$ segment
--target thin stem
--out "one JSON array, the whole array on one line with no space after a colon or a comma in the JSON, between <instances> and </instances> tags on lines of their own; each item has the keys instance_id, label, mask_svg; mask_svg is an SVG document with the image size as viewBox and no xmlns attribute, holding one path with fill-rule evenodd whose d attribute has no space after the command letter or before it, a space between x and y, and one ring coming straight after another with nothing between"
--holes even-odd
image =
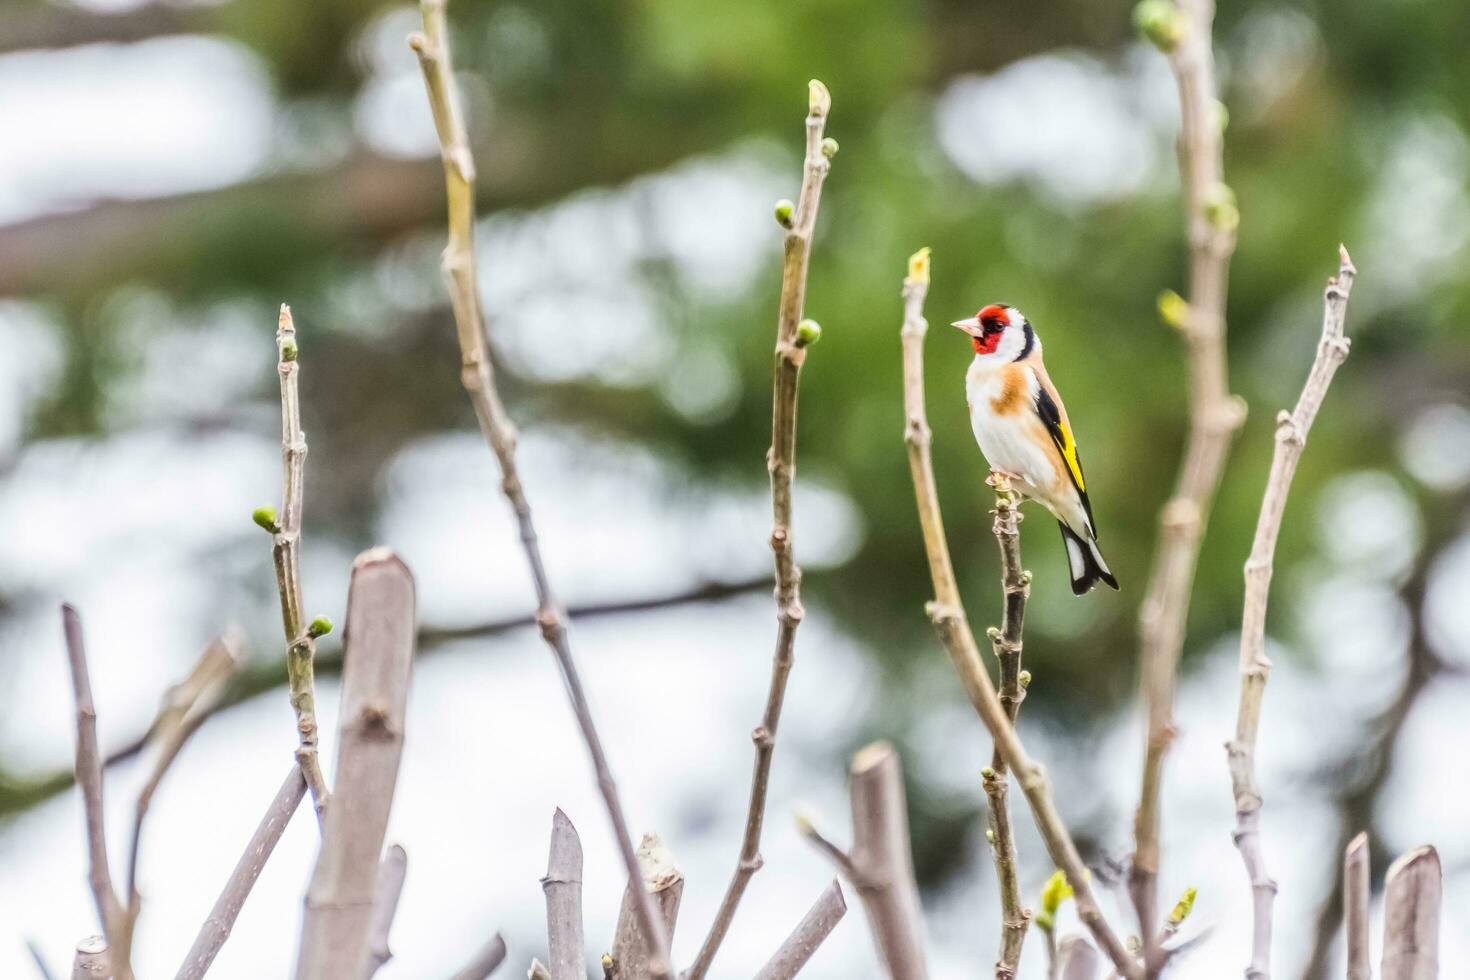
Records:
<instances>
[{"instance_id":1,"label":"thin stem","mask_svg":"<svg viewBox=\"0 0 1470 980\"><path fill-rule=\"evenodd\" d=\"M451 980L485 980L499 968L507 957L507 947L503 936L497 931L487 943L473 955L470 961L453 974Z\"/></svg>"},{"instance_id":2,"label":"thin stem","mask_svg":"<svg viewBox=\"0 0 1470 980\"><path fill-rule=\"evenodd\" d=\"M616 785L592 717L568 639L565 612L553 592L544 564L527 497L522 486L515 457L516 431L500 398L486 347L485 330L479 297L474 245L474 164L453 75L445 13L445 0L420 0L425 30L408 39L420 62L441 148L448 202L448 242L442 257L462 355L461 379L475 411L481 430L500 467L502 490L515 515L538 602L537 618L544 640L552 650L588 750L629 881L644 934L654 951L650 973L659 978L671 976L668 936L650 895L641 882L636 854Z\"/></svg>"},{"instance_id":3,"label":"thin stem","mask_svg":"<svg viewBox=\"0 0 1470 980\"><path fill-rule=\"evenodd\" d=\"M922 304L929 284L928 249L911 258L909 275L904 282L903 369L905 416L904 433L923 536L936 598L925 608L971 702L996 743L996 748L1023 791L1053 864L1065 873L1074 890L1078 914L1123 977L1136 980L1142 975L1139 965L1103 918L1086 868L1054 804L1044 771L1026 754L985 667L962 605L945 536L932 463L932 437L925 410L923 343L927 330Z\"/></svg>"},{"instance_id":4,"label":"thin stem","mask_svg":"<svg viewBox=\"0 0 1470 980\"><path fill-rule=\"evenodd\" d=\"M1431 980L1438 975L1438 956L1443 880L1441 861L1434 847L1425 844L1401 856L1390 866L1385 881L1383 951L1380 973L1382 980Z\"/></svg>"},{"instance_id":5,"label":"thin stem","mask_svg":"<svg viewBox=\"0 0 1470 980\"><path fill-rule=\"evenodd\" d=\"M771 446L767 456L773 503L773 528L770 539L775 565L778 630L768 693L760 723L752 732L755 756L746 820L736 868L706 938L685 975L686 980L703 980L727 932L749 881L762 864L760 847L775 741L788 678L793 665L795 636L805 612L800 599L801 571L794 558L792 536L792 488L795 466L798 381L807 350L799 335L812 239L822 186L831 164L822 147L825 124L830 110L830 96L820 81L810 81L804 166L799 200L785 238L782 284L777 330Z\"/></svg>"},{"instance_id":6,"label":"thin stem","mask_svg":"<svg viewBox=\"0 0 1470 980\"><path fill-rule=\"evenodd\" d=\"M793 980L816 950L845 915L846 905L839 883L834 879L816 901L793 931L756 975L754 980Z\"/></svg>"},{"instance_id":7,"label":"thin stem","mask_svg":"<svg viewBox=\"0 0 1470 980\"><path fill-rule=\"evenodd\" d=\"M586 980L584 924L582 909L583 850L577 831L565 813L559 808L554 811L547 872L541 883L546 903L549 957L549 970L554 980Z\"/></svg>"},{"instance_id":8,"label":"thin stem","mask_svg":"<svg viewBox=\"0 0 1470 980\"><path fill-rule=\"evenodd\" d=\"M1173 495L1162 509L1160 537L1147 595L1140 609L1141 687L1148 725L1140 798L1135 818L1135 849L1130 876L1130 892L1144 939L1147 976L1156 978L1165 960L1155 931L1159 858L1159 804L1164 759L1174 734L1172 706L1193 581L1204 530L1234 432L1245 418L1242 404L1229 393L1225 343L1225 309L1229 260L1234 249L1237 212L1223 180L1223 152L1212 46L1213 0L1181 0L1179 7L1188 27L1169 57L1179 92L1181 119L1179 150L1190 246L1188 313L1185 324L1191 391L1189 435Z\"/></svg>"},{"instance_id":9,"label":"thin stem","mask_svg":"<svg viewBox=\"0 0 1470 980\"><path fill-rule=\"evenodd\" d=\"M1370 911L1370 867L1368 838L1366 832L1361 832L1353 838L1343 855L1343 917L1347 949L1347 980L1371 980Z\"/></svg>"},{"instance_id":10,"label":"thin stem","mask_svg":"<svg viewBox=\"0 0 1470 980\"><path fill-rule=\"evenodd\" d=\"M299 560L307 446L301 424L298 382L298 342L289 306L281 305L276 336L282 411L283 502L278 524L273 534L273 557L281 603L283 627L287 648L287 666L291 703L296 716L299 742L296 757L312 795L320 824L330 794L319 762L319 741L314 698L315 637L306 629Z\"/></svg>"},{"instance_id":11,"label":"thin stem","mask_svg":"<svg viewBox=\"0 0 1470 980\"><path fill-rule=\"evenodd\" d=\"M1348 342L1343 333L1346 308L1355 270L1344 247L1338 275L1329 281L1325 291L1322 333L1315 359L1294 410L1278 415L1273 457L1249 559L1245 566L1245 593L1240 650L1241 687L1235 738L1226 745L1236 810L1234 837L1251 883L1253 898L1252 956L1245 976L1250 980L1269 979L1273 905L1277 887L1267 871L1260 836L1260 812L1263 800L1255 775L1255 756L1262 704L1271 664L1265 653L1265 621L1276 546L1290 488L1309 433L1336 370L1347 356Z\"/></svg>"},{"instance_id":12,"label":"thin stem","mask_svg":"<svg viewBox=\"0 0 1470 980\"><path fill-rule=\"evenodd\" d=\"M406 850L401 845L393 844L380 863L374 892L372 916L368 934L367 955L361 976L365 980L370 980L393 956L390 943L391 929L406 878L407 864Z\"/></svg>"}]
</instances>

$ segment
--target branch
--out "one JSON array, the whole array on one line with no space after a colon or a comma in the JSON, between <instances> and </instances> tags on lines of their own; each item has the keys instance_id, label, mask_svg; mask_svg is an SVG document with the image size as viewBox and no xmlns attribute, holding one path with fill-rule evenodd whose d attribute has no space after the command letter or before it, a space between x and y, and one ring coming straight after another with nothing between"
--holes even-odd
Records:
<instances>
[{"instance_id":1,"label":"branch","mask_svg":"<svg viewBox=\"0 0 1470 980\"><path fill-rule=\"evenodd\" d=\"M384 548L365 551L355 559L349 591L336 772L338 805L327 810L321 849L307 895L296 977L300 980L360 975L364 966L378 869L402 752L406 708L415 639L415 593L413 575L397 556Z\"/></svg>"},{"instance_id":2,"label":"branch","mask_svg":"<svg viewBox=\"0 0 1470 980\"><path fill-rule=\"evenodd\" d=\"M793 980L846 913L847 908L839 883L834 879L822 893L794 930L755 976L753 980Z\"/></svg>"},{"instance_id":3,"label":"branch","mask_svg":"<svg viewBox=\"0 0 1470 980\"><path fill-rule=\"evenodd\" d=\"M1263 800L1255 775L1255 754L1263 698L1271 667L1265 652L1265 621L1275 550L1290 487L1308 435L1337 368L1347 356L1348 342L1344 335L1345 312L1355 270L1344 247L1340 250L1340 272L1325 289L1322 334L1311 370L1294 410L1279 414L1272 463L1249 558L1245 566L1245 592L1240 652L1241 689L1235 738L1226 745L1236 809L1236 825L1232 836L1245 864L1253 895L1253 934L1251 962L1246 974L1249 980L1268 980L1270 973L1272 917L1276 886L1267 871L1260 839L1260 812Z\"/></svg>"},{"instance_id":4,"label":"branch","mask_svg":"<svg viewBox=\"0 0 1470 980\"><path fill-rule=\"evenodd\" d=\"M1367 833L1363 832L1355 836L1344 853L1343 872L1343 916L1347 947L1347 980L1371 980L1370 925L1370 862Z\"/></svg>"},{"instance_id":5,"label":"branch","mask_svg":"<svg viewBox=\"0 0 1470 980\"><path fill-rule=\"evenodd\" d=\"M452 976L450 980L486 980L506 960L507 948L503 936L497 932L471 959L468 963Z\"/></svg>"},{"instance_id":6,"label":"branch","mask_svg":"<svg viewBox=\"0 0 1470 980\"><path fill-rule=\"evenodd\" d=\"M990 629L987 633L1000 666L999 700L1013 727L1026 691L1021 675L1023 621L1026 601L1029 597L1031 574L1023 569L1020 554L1020 499L1002 474L992 472L990 480L996 491L996 505L993 529L1001 555L1004 605L1002 627ZM1031 912L1022 904L1017 876L1016 848L1008 808L1008 769L998 747L993 750L991 766L982 772L982 781L989 802L991 843L1001 899L1002 924L1000 950L995 968L996 980L1015 980Z\"/></svg>"},{"instance_id":7,"label":"branch","mask_svg":"<svg viewBox=\"0 0 1470 980\"><path fill-rule=\"evenodd\" d=\"M585 946L582 900L583 852L577 831L565 813L559 808L554 811L547 872L541 883L546 902L550 968L553 980L586 980Z\"/></svg>"},{"instance_id":8,"label":"branch","mask_svg":"<svg viewBox=\"0 0 1470 980\"><path fill-rule=\"evenodd\" d=\"M1054 866L1062 870L1074 888L1078 914L1124 978L1139 980L1140 967L1103 918L1083 862L1055 806L1043 769L1027 756L986 669L963 608L944 531L932 461L932 436L925 409L923 343L928 329L922 308L929 282L928 249L913 255L903 290L905 315L902 331L906 443L922 532L936 598L925 607L940 639L952 661L968 697L995 742L996 750L1017 778Z\"/></svg>"},{"instance_id":9,"label":"branch","mask_svg":"<svg viewBox=\"0 0 1470 980\"><path fill-rule=\"evenodd\" d=\"M443 267L451 299L462 357L461 381L474 408L481 429L502 473L501 488L515 515L538 602L537 618L544 640L552 650L590 756L633 894L640 925L654 952L649 970L656 979L671 976L668 938L652 898L643 887L636 854L614 780L598 735L568 640L565 614L549 582L526 494L522 486L515 457L516 431L500 398L486 347L474 252L474 193L475 167L454 81L447 31L444 0L420 0L425 30L408 39L420 62L441 148L448 202L448 241L443 256Z\"/></svg>"},{"instance_id":10,"label":"branch","mask_svg":"<svg viewBox=\"0 0 1470 980\"><path fill-rule=\"evenodd\" d=\"M391 928L406 877L407 865L406 850L394 843L380 863L374 891L373 908L368 935L366 961L362 973L363 980L368 980L393 957L389 941Z\"/></svg>"},{"instance_id":11,"label":"branch","mask_svg":"<svg viewBox=\"0 0 1470 980\"><path fill-rule=\"evenodd\" d=\"M45 956L34 939L28 938L25 945L42 980L54 980L54 976L46 960ZM98 940L104 942L106 940Z\"/></svg>"},{"instance_id":12,"label":"branch","mask_svg":"<svg viewBox=\"0 0 1470 980\"><path fill-rule=\"evenodd\" d=\"M801 571L793 555L791 498L795 464L798 383L807 348L821 334L815 323L802 320L812 239L822 188L836 144L823 138L831 97L821 81L809 81L803 177L797 205L784 201L777 204L777 219L787 228L777 330L771 446L767 458L773 500L773 528L770 539L775 564L778 629L768 694L760 722L752 734L755 756L745 828L735 870L713 922L692 966L685 973L686 980L703 980L729 928L750 879L763 864L760 847L775 741L789 674L793 666L795 635L805 613L800 596Z\"/></svg>"},{"instance_id":13,"label":"branch","mask_svg":"<svg viewBox=\"0 0 1470 980\"><path fill-rule=\"evenodd\" d=\"M89 860L89 882L107 942L106 949L123 951L122 956L108 956L117 961L112 967L119 980L132 980L133 974L125 949L126 912L113 887L110 870L105 833L102 770L97 734L97 717L92 695L81 620L78 611L69 604L63 604L61 610L75 705L76 742L75 773L82 791Z\"/></svg>"},{"instance_id":14,"label":"branch","mask_svg":"<svg viewBox=\"0 0 1470 980\"><path fill-rule=\"evenodd\" d=\"M1438 974L1439 925L1442 896L1442 871L1439 857L1434 847L1425 845L1400 856L1388 870L1385 888L1384 950L1381 967L1381 980L1433 980Z\"/></svg>"},{"instance_id":15,"label":"branch","mask_svg":"<svg viewBox=\"0 0 1470 980\"><path fill-rule=\"evenodd\" d=\"M299 741L297 759L312 795L320 824L330 794L320 766L314 695L315 638L331 628L328 620L314 620L309 628L304 620L302 587L299 560L307 446L300 422L300 406L297 375L299 350L290 309L283 303L279 313L277 341L282 413L283 501L280 519L268 508L257 511L254 519L273 536L272 552L280 596L284 634L287 644L287 664L291 703L296 715Z\"/></svg>"},{"instance_id":16,"label":"branch","mask_svg":"<svg viewBox=\"0 0 1470 980\"><path fill-rule=\"evenodd\" d=\"M901 767L897 753L887 742L874 742L855 754L851 764L851 787L853 846L848 854L820 835L808 820L799 821L803 834L831 858L857 891L888 975L896 980L924 980L928 973L925 957L925 930L912 863L909 830Z\"/></svg>"},{"instance_id":17,"label":"branch","mask_svg":"<svg viewBox=\"0 0 1470 980\"><path fill-rule=\"evenodd\" d=\"M1178 85L1181 113L1179 148L1191 257L1188 305L1181 324L1188 343L1191 397L1189 435L1173 495L1161 510L1161 531L1147 595L1140 609L1141 691L1149 723L1139 805L1135 819L1135 845L1129 889L1145 939L1145 970L1151 979L1163 968L1163 955L1155 932L1159 854L1159 805L1163 760L1174 734L1172 707L1177 672L1200 545L1233 433L1244 420L1244 405L1228 391L1225 337L1227 274L1239 217L1232 192L1223 182L1221 124L1212 48L1213 0L1181 0L1180 7L1157 5L1163 24L1141 24L1151 40L1167 52Z\"/></svg>"},{"instance_id":18,"label":"branch","mask_svg":"<svg viewBox=\"0 0 1470 980\"><path fill-rule=\"evenodd\" d=\"M533 958L527 974L528 980L553 980L549 969L537 959Z\"/></svg>"},{"instance_id":19,"label":"branch","mask_svg":"<svg viewBox=\"0 0 1470 980\"><path fill-rule=\"evenodd\" d=\"M90 936L77 943L71 974L72 980L111 980L114 976L106 940L100 936Z\"/></svg>"},{"instance_id":20,"label":"branch","mask_svg":"<svg viewBox=\"0 0 1470 980\"><path fill-rule=\"evenodd\" d=\"M1059 946L1056 976L1058 980L1096 980L1103 965L1102 956L1081 936L1067 936L1062 939Z\"/></svg>"},{"instance_id":21,"label":"branch","mask_svg":"<svg viewBox=\"0 0 1470 980\"><path fill-rule=\"evenodd\" d=\"M656 833L644 834L637 852L639 876L636 882L630 882L625 891L611 949L612 975L619 980L640 980L651 975L657 954L648 941L638 911L638 891L650 895L658 913L658 922L664 935L672 935L676 921L684 886L683 875L674 864L672 856Z\"/></svg>"},{"instance_id":22,"label":"branch","mask_svg":"<svg viewBox=\"0 0 1470 980\"><path fill-rule=\"evenodd\" d=\"M306 785L299 766L293 765L250 840L195 939L175 980L202 980L229 935L246 899L290 820L306 793Z\"/></svg>"}]
</instances>

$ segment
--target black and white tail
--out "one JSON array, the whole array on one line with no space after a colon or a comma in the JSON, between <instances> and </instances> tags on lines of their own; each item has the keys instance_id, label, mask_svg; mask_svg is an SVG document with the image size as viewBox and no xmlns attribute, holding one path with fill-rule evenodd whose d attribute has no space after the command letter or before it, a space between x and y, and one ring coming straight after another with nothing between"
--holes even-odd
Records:
<instances>
[{"instance_id":1,"label":"black and white tail","mask_svg":"<svg viewBox=\"0 0 1470 980\"><path fill-rule=\"evenodd\" d=\"M1110 571L1094 539L1090 537L1084 539L1059 520L1059 524L1066 548L1073 593L1079 596L1088 593L1100 580L1116 591L1120 587Z\"/></svg>"}]
</instances>

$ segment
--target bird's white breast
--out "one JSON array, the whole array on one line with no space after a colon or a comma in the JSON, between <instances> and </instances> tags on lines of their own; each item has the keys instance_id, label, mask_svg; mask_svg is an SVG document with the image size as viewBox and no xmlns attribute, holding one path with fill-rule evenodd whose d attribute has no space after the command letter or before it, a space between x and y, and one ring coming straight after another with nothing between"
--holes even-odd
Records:
<instances>
[{"instance_id":1,"label":"bird's white breast","mask_svg":"<svg viewBox=\"0 0 1470 980\"><path fill-rule=\"evenodd\" d=\"M1027 387L1024 394L1026 401L1021 410L1008 414L999 414L993 405L1006 394L1008 364L992 365L977 357L967 373L966 388L973 433L990 467L1020 478L1025 485L1019 488L1029 496L1040 497L1049 496L1049 490L1055 480L1056 468L1043 430L1041 440L1036 439L1041 426L1032 409L1039 381L1029 368L1021 368Z\"/></svg>"}]
</instances>

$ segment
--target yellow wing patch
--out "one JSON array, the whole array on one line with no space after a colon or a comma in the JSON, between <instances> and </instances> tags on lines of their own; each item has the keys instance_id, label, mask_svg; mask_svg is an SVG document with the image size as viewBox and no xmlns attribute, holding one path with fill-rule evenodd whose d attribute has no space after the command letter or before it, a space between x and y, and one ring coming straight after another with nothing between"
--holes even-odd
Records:
<instances>
[{"instance_id":1,"label":"yellow wing patch","mask_svg":"<svg viewBox=\"0 0 1470 980\"><path fill-rule=\"evenodd\" d=\"M1063 437L1060 448L1075 484L1079 491L1085 491L1085 484L1077 453L1075 441L1069 427L1065 421L1059 421L1058 426Z\"/></svg>"}]
</instances>

